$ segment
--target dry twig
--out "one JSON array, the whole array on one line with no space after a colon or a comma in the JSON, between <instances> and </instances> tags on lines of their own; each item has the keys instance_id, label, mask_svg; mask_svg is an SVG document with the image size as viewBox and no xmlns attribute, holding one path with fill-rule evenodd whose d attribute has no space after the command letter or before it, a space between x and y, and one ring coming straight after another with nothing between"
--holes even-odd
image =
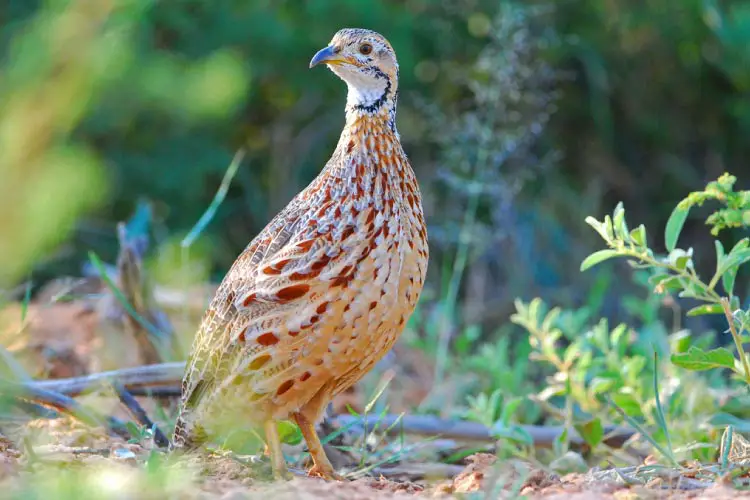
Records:
<instances>
[{"instance_id":1,"label":"dry twig","mask_svg":"<svg viewBox=\"0 0 750 500\"><path fill-rule=\"evenodd\" d=\"M154 441L159 447L166 448L170 444L169 440L161 430L153 422L148 416L146 412L134 397L120 384L112 384L121 402L127 409L130 414L139 424L153 430L153 437Z\"/></svg>"}]
</instances>

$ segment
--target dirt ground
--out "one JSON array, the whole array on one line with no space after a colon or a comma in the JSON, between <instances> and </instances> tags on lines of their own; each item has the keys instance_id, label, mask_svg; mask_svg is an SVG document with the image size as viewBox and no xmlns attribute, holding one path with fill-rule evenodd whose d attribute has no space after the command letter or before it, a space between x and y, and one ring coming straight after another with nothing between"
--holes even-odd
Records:
<instances>
[{"instance_id":1,"label":"dirt ground","mask_svg":"<svg viewBox=\"0 0 750 500\"><path fill-rule=\"evenodd\" d=\"M329 499L356 500L363 499L448 498L473 493L479 494L479 498L496 498L565 499L584 500L593 499L717 499L750 498L750 491L743 492L721 484L702 489L697 483L679 485L679 480L671 481L655 480L640 486L628 486L616 481L602 481L589 474L572 474L562 477L539 470L530 470L522 474L515 470L503 470L502 464L498 464L494 456L486 454L478 454L469 458L469 463L461 473L451 480L432 484L423 484L407 481L402 482L379 478L367 478L349 482L334 483L313 478L299 477L284 483L241 485L232 482L208 481L203 487L224 499L257 499L272 498L282 500L324 498ZM223 486L213 490L219 483Z\"/></svg>"},{"instance_id":2,"label":"dirt ground","mask_svg":"<svg viewBox=\"0 0 750 500\"><path fill-rule=\"evenodd\" d=\"M657 477L638 485L626 485L618 475L604 471L558 476L516 461L503 463L490 454L476 454L466 459L467 465L453 478L434 481L387 479L383 477L369 477L340 482L327 482L321 479L307 477L300 471L289 481L270 481L255 476L267 477L234 459L223 456L192 455L166 465L159 474L175 485L165 489L175 493L174 498L237 500L244 499L270 500L325 499L357 500L361 499L470 498L491 498L570 499L715 499L750 498L750 491L742 492L720 483L709 484L682 476ZM39 435L37 431L43 429L49 443L33 446L33 458L28 451L19 451L14 443L25 438L17 433L12 441L6 438L0 439L0 491L18 491L38 478L49 477L47 471L78 467L93 475L121 476L126 498L151 498L142 488L148 450L104 434L69 426L62 422L39 420L18 428L18 432Z\"/></svg>"},{"instance_id":3,"label":"dirt ground","mask_svg":"<svg viewBox=\"0 0 750 500\"><path fill-rule=\"evenodd\" d=\"M376 476L341 482L328 482L299 474L287 482L270 482L259 479L251 468L235 459L217 455L189 457L160 469L158 490L173 498L285 500L290 499L338 499L469 498L612 499L711 499L750 498L750 491L736 491L737 479L705 479L709 475L666 469L593 470L585 474L570 474L561 477L518 461L499 461L491 454L474 454L458 466L435 463L401 463L382 468ZM82 470L89 476L110 478L124 489L124 498L152 498L154 489L148 470L153 450L112 437L102 430L92 429L67 418L4 423L0 435L0 495L33 491L38 483L54 477L51 471ZM113 326L99 305L77 302L39 306L31 303L24 325L17 324L23 316L20 304L0 309L0 332L21 332L4 338L4 345L33 378L69 377L107 369L142 364L137 356L107 356L97 332ZM398 370L394 385L395 401L421 400L425 387L431 387L433 369L420 353L396 349L392 370ZM343 395L334 405L337 412L344 412L347 407L360 408L366 401L356 391ZM99 404L89 398L87 402L106 415L127 418L117 403L103 399ZM117 349L115 353L137 354L137 348L132 345ZM154 401L143 405L152 413ZM407 411L396 404L392 411ZM50 491L55 492L57 486L52 484ZM431 475L437 479L425 480Z\"/></svg>"}]
</instances>

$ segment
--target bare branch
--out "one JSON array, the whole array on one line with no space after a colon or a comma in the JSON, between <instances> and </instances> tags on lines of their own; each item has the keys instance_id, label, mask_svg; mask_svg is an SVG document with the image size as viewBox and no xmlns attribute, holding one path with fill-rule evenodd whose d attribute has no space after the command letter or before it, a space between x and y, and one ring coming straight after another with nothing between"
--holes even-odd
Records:
<instances>
[{"instance_id":1,"label":"bare branch","mask_svg":"<svg viewBox=\"0 0 750 500\"><path fill-rule=\"evenodd\" d=\"M372 428L377 421L379 429L390 428L390 433L395 434L402 433L429 436L440 436L444 438L468 441L496 441L489 428L479 423L459 420L449 420L427 415L389 415L370 417L367 422L363 417L342 414L331 418L337 426L349 426L353 432L364 432L365 425ZM563 431L565 427L559 426L549 426L519 425L532 437L535 448L551 447ZM604 443L611 447L619 448L636 433L631 429L620 427L607 427L605 431ZM571 444L575 446L583 446L586 442L573 430L569 438Z\"/></svg>"},{"instance_id":2,"label":"bare branch","mask_svg":"<svg viewBox=\"0 0 750 500\"><path fill-rule=\"evenodd\" d=\"M52 391L70 396L78 395L86 391L111 384L120 384L133 395L169 395L179 396L180 392L179 388L185 366L185 362L171 362L103 372L77 377L62 379L46 380L29 382L24 385L33 388Z\"/></svg>"}]
</instances>

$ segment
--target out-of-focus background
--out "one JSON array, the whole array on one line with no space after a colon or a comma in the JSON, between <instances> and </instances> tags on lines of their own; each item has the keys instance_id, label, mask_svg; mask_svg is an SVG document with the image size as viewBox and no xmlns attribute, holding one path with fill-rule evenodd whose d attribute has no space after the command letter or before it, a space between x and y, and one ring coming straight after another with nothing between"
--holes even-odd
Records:
<instances>
[{"instance_id":1,"label":"out-of-focus background","mask_svg":"<svg viewBox=\"0 0 750 500\"><path fill-rule=\"evenodd\" d=\"M344 465L365 474L386 463L424 462L448 477L477 449L504 458L521 456L561 473L614 464L637 465L658 447L661 462L674 467L682 458L716 462L726 425L750 433L750 398L739 377L750 383L750 363L738 353L750 330L746 237L750 219L750 192L731 194L731 176L693 198L707 205L690 211L678 241L683 211L666 223L678 201L729 171L737 177L736 190L749 189L750 171L750 0L275 0L5 0L0 3L0 346L0 422L23 422L12 434L13 442L114 450L113 437L85 434L74 420L28 420L53 415L16 398L16 382L77 376L184 358L216 285L239 253L279 210L318 173L332 153L344 122L345 85L325 68L308 69L309 60L342 27L366 27L386 35L398 54L401 81L397 125L423 192L431 251L427 285L398 345L363 382L334 401L334 413L400 413L419 418L460 418L462 424L483 425L484 445L442 442L432 455L420 455L431 440L372 439L366 428L354 446L334 432ZM649 269L632 269L617 260L581 273L581 261L606 245L584 219L611 213L623 201L632 232L625 231L621 210L601 235L622 254L636 248ZM148 412L167 433L174 423L180 366L172 365L171 398L141 398ZM78 399L101 414L131 419L105 388ZM151 465L148 424L119 431L142 449L128 452ZM28 479L26 499L62 490L46 472ZM734 222L714 240L704 220L719 204ZM636 427L643 439L625 447L604 437L612 426ZM281 432L301 468L305 460L298 431L288 425ZM71 475L70 499L97 493ZM26 455L1 442L3 467ZM695 317L685 311L700 303L712 315ZM139 469L140 481L164 469ZM734 341L725 330L734 313Z\"/></svg>"},{"instance_id":2,"label":"out-of-focus background","mask_svg":"<svg viewBox=\"0 0 750 500\"><path fill-rule=\"evenodd\" d=\"M6 0L0 7L0 283L7 300L21 301L25 295L59 302L75 293L44 288L55 279L95 275L113 267L123 250L116 223L127 220L142 272L157 289L160 302L178 311L190 301L191 317L174 316L171 322L187 345L212 289L242 249L289 200L315 176L330 156L343 124L346 86L326 69L308 70L308 61L341 27L366 27L383 33L396 49L401 69L398 127L423 191L431 245L429 279L420 305L404 341L421 347L441 379L449 351L514 337L509 321L514 299L541 296L551 303L574 308L586 303L608 318L648 321L634 313L646 292L621 265L581 274L579 262L601 244L583 220L588 215L602 216L623 200L632 222L643 223L658 236L677 200L728 170L746 184L750 176L750 2L699 0L602 1L420 0L213 1L102 0L97 2ZM713 245L700 217L688 219L683 237L697 248L697 268L713 265ZM221 204L186 244L184 238L209 207L237 150L246 151ZM627 290L635 290L631 301L621 299Z\"/></svg>"},{"instance_id":3,"label":"out-of-focus background","mask_svg":"<svg viewBox=\"0 0 750 500\"><path fill-rule=\"evenodd\" d=\"M622 199L635 219L660 229L675 199L724 171L743 172L750 150L750 54L750 3L688 0L629 2L582 0L567 2L456 0L265 2L150 1L55 2L8 0L0 6L0 63L2 108L0 134L0 274L5 287L33 275L35 284L62 274L76 274L90 250L112 261L117 251L115 223L131 216L139 199L153 203L155 248L150 260L161 283L180 282L172 269L177 244L208 206L235 151L244 145L248 152L220 209L193 249L191 280L219 279L241 249L289 199L317 174L334 147L343 122L344 85L327 71L307 69L308 60L342 26L363 26L384 33L396 48L402 70L398 126L424 192L433 253L428 298L442 295L468 209L477 203L476 222L464 235L471 243L459 292L471 321L492 326L504 321L514 297L545 294L570 303L582 297L588 285L575 264L591 247L592 235L582 223L585 216L609 210Z\"/></svg>"}]
</instances>

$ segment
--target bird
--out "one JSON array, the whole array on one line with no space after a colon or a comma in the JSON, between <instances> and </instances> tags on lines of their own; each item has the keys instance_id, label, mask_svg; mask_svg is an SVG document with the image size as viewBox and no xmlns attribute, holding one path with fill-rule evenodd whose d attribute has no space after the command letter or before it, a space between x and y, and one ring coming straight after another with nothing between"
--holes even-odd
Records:
<instances>
[{"instance_id":1,"label":"bird","mask_svg":"<svg viewBox=\"0 0 750 500\"><path fill-rule=\"evenodd\" d=\"M328 45L315 54L308 67L326 66L348 86L344 127L336 147L317 177L291 200L246 247L228 271L212 299L195 337L182 381L181 397L171 448L192 450L235 426L248 425L265 434L266 449L275 478L289 477L279 438L278 421L292 421L299 427L313 462L307 474L330 480L342 479L330 463L315 428L331 399L360 380L394 345L414 311L425 282L429 256L427 230L417 178L404 151L396 125L399 65L393 48L385 37L371 30L348 28L337 31Z\"/></svg>"}]
</instances>

